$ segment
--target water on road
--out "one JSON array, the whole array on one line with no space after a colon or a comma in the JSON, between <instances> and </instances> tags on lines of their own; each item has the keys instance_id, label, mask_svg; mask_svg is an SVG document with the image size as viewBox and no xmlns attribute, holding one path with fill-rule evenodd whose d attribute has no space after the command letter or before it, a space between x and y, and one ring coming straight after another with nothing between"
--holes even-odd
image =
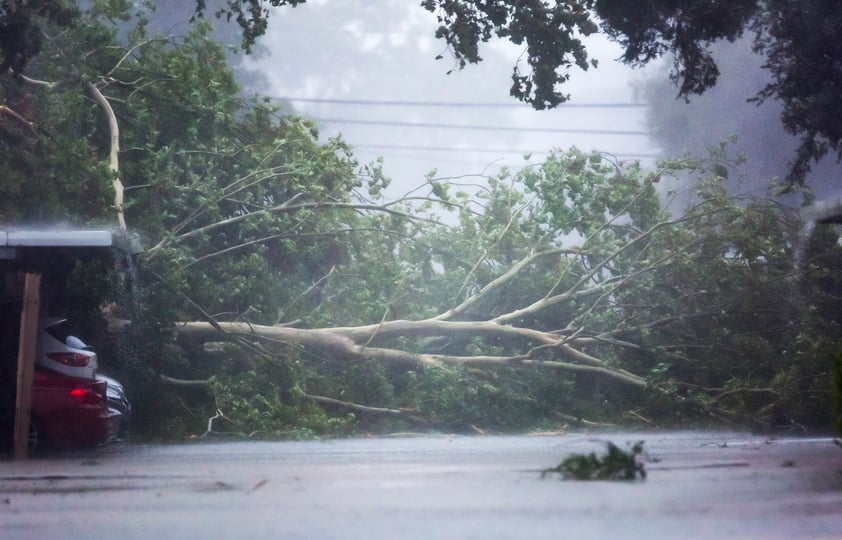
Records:
<instances>
[{"instance_id":1,"label":"water on road","mask_svg":"<svg viewBox=\"0 0 842 540\"><path fill-rule=\"evenodd\" d=\"M420 538L488 539L687 538L842 538L842 449L830 438L771 438L734 433L633 433L495 437L442 436L291 442L210 443L175 446L115 445L93 452L20 462L0 463L0 538L192 538L371 539ZM602 452L606 440L621 446L644 440L646 480L630 482L573 482L539 473L576 452Z\"/></svg>"}]
</instances>

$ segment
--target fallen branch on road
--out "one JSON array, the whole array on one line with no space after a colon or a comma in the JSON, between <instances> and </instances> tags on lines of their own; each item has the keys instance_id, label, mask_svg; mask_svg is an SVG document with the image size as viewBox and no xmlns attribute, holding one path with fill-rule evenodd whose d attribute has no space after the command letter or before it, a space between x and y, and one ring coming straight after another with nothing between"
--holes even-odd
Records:
<instances>
[{"instance_id":1,"label":"fallen branch on road","mask_svg":"<svg viewBox=\"0 0 842 540\"><path fill-rule=\"evenodd\" d=\"M427 420L417 415L417 411L404 409L395 409L367 406L350 402L343 401L327 397L308 394L304 393L303 396L321 404L334 405L360 412L381 415L389 415L398 416L419 423L427 423Z\"/></svg>"}]
</instances>

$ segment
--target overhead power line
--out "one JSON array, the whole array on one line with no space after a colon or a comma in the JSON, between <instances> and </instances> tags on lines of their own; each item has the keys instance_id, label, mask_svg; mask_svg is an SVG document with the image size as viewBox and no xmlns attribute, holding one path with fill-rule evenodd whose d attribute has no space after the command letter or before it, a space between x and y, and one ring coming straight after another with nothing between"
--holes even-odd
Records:
<instances>
[{"instance_id":1,"label":"overhead power line","mask_svg":"<svg viewBox=\"0 0 842 540\"><path fill-rule=\"evenodd\" d=\"M340 105L373 106L429 107L466 108L527 108L527 104L512 102L508 103L498 102L491 103L485 102L444 102L422 101L394 100L335 99L319 98L293 97L288 96L279 98L294 102L327 104ZM643 108L648 105L644 103L628 102L574 103L567 103L560 105L558 109L579 108Z\"/></svg>"},{"instance_id":2,"label":"overhead power line","mask_svg":"<svg viewBox=\"0 0 842 540\"><path fill-rule=\"evenodd\" d=\"M538 154L548 154L551 150L528 150L506 149L484 148L461 148L438 146L419 146L405 145L383 144L352 144L353 148L358 149L376 149L393 150L461 153L515 154L519 155ZM657 158L660 154L652 153L610 153L610 155L620 158Z\"/></svg>"},{"instance_id":3,"label":"overhead power line","mask_svg":"<svg viewBox=\"0 0 842 540\"><path fill-rule=\"evenodd\" d=\"M465 125L430 123L417 123L390 121L365 120L338 118L311 118L315 121L330 124L352 124L425 128L453 129L468 130L493 131L532 132L562 133L573 134L620 135L647 136L649 132L634 130L617 130L595 129L569 128L519 127L505 126Z\"/></svg>"}]
</instances>

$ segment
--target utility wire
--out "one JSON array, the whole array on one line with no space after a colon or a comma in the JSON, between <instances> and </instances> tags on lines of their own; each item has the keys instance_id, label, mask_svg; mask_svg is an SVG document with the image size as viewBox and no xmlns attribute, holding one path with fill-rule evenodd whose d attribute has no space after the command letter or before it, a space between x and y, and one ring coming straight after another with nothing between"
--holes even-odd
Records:
<instances>
[{"instance_id":1,"label":"utility wire","mask_svg":"<svg viewBox=\"0 0 842 540\"><path fill-rule=\"evenodd\" d=\"M529 106L522 103L505 103L499 102L493 103L471 102L442 102L420 101L383 100L343 99L331 99L296 97L281 97L281 99L293 102L313 103L343 105L374 106L430 107L467 108L525 108ZM644 103L628 102L604 103L565 103L559 106L558 109L577 108L644 108L648 106Z\"/></svg>"},{"instance_id":2,"label":"utility wire","mask_svg":"<svg viewBox=\"0 0 842 540\"><path fill-rule=\"evenodd\" d=\"M522 155L535 154L548 154L552 150L528 150L506 149L480 148L460 148L436 146L420 146L404 145L382 144L352 144L353 148L358 149L376 149L395 150L418 151L443 152L464 153L478 153L501 154L501 153ZM620 158L657 158L660 154L650 153L609 153L613 156Z\"/></svg>"},{"instance_id":3,"label":"utility wire","mask_svg":"<svg viewBox=\"0 0 842 540\"><path fill-rule=\"evenodd\" d=\"M428 123L417 123L390 121L362 120L339 118L311 118L315 121L330 124L353 124L425 128L455 129L468 130L491 131L534 132L562 133L575 134L620 135L646 136L650 134L646 131L628 130L581 129L530 127L463 125Z\"/></svg>"}]
</instances>

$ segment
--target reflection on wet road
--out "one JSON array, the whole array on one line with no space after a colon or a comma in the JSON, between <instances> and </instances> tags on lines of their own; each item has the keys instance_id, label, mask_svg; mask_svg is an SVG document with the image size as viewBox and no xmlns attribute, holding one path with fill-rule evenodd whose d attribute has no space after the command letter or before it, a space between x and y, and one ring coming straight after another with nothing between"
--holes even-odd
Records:
<instances>
[{"instance_id":1,"label":"reflection on wet road","mask_svg":"<svg viewBox=\"0 0 842 540\"><path fill-rule=\"evenodd\" d=\"M467 437L445 436L314 441L198 444L178 446L109 446L95 452L19 463L0 462L0 538L90 538L95 530L97 537L122 538L577 538L832 538L842 534L842 449L831 438L773 439L743 434L685 432L681 433L574 434L537 437ZM630 482L576 482L542 477L540 472L576 452L600 452L608 439L621 447L642 440L647 479Z\"/></svg>"}]
</instances>

